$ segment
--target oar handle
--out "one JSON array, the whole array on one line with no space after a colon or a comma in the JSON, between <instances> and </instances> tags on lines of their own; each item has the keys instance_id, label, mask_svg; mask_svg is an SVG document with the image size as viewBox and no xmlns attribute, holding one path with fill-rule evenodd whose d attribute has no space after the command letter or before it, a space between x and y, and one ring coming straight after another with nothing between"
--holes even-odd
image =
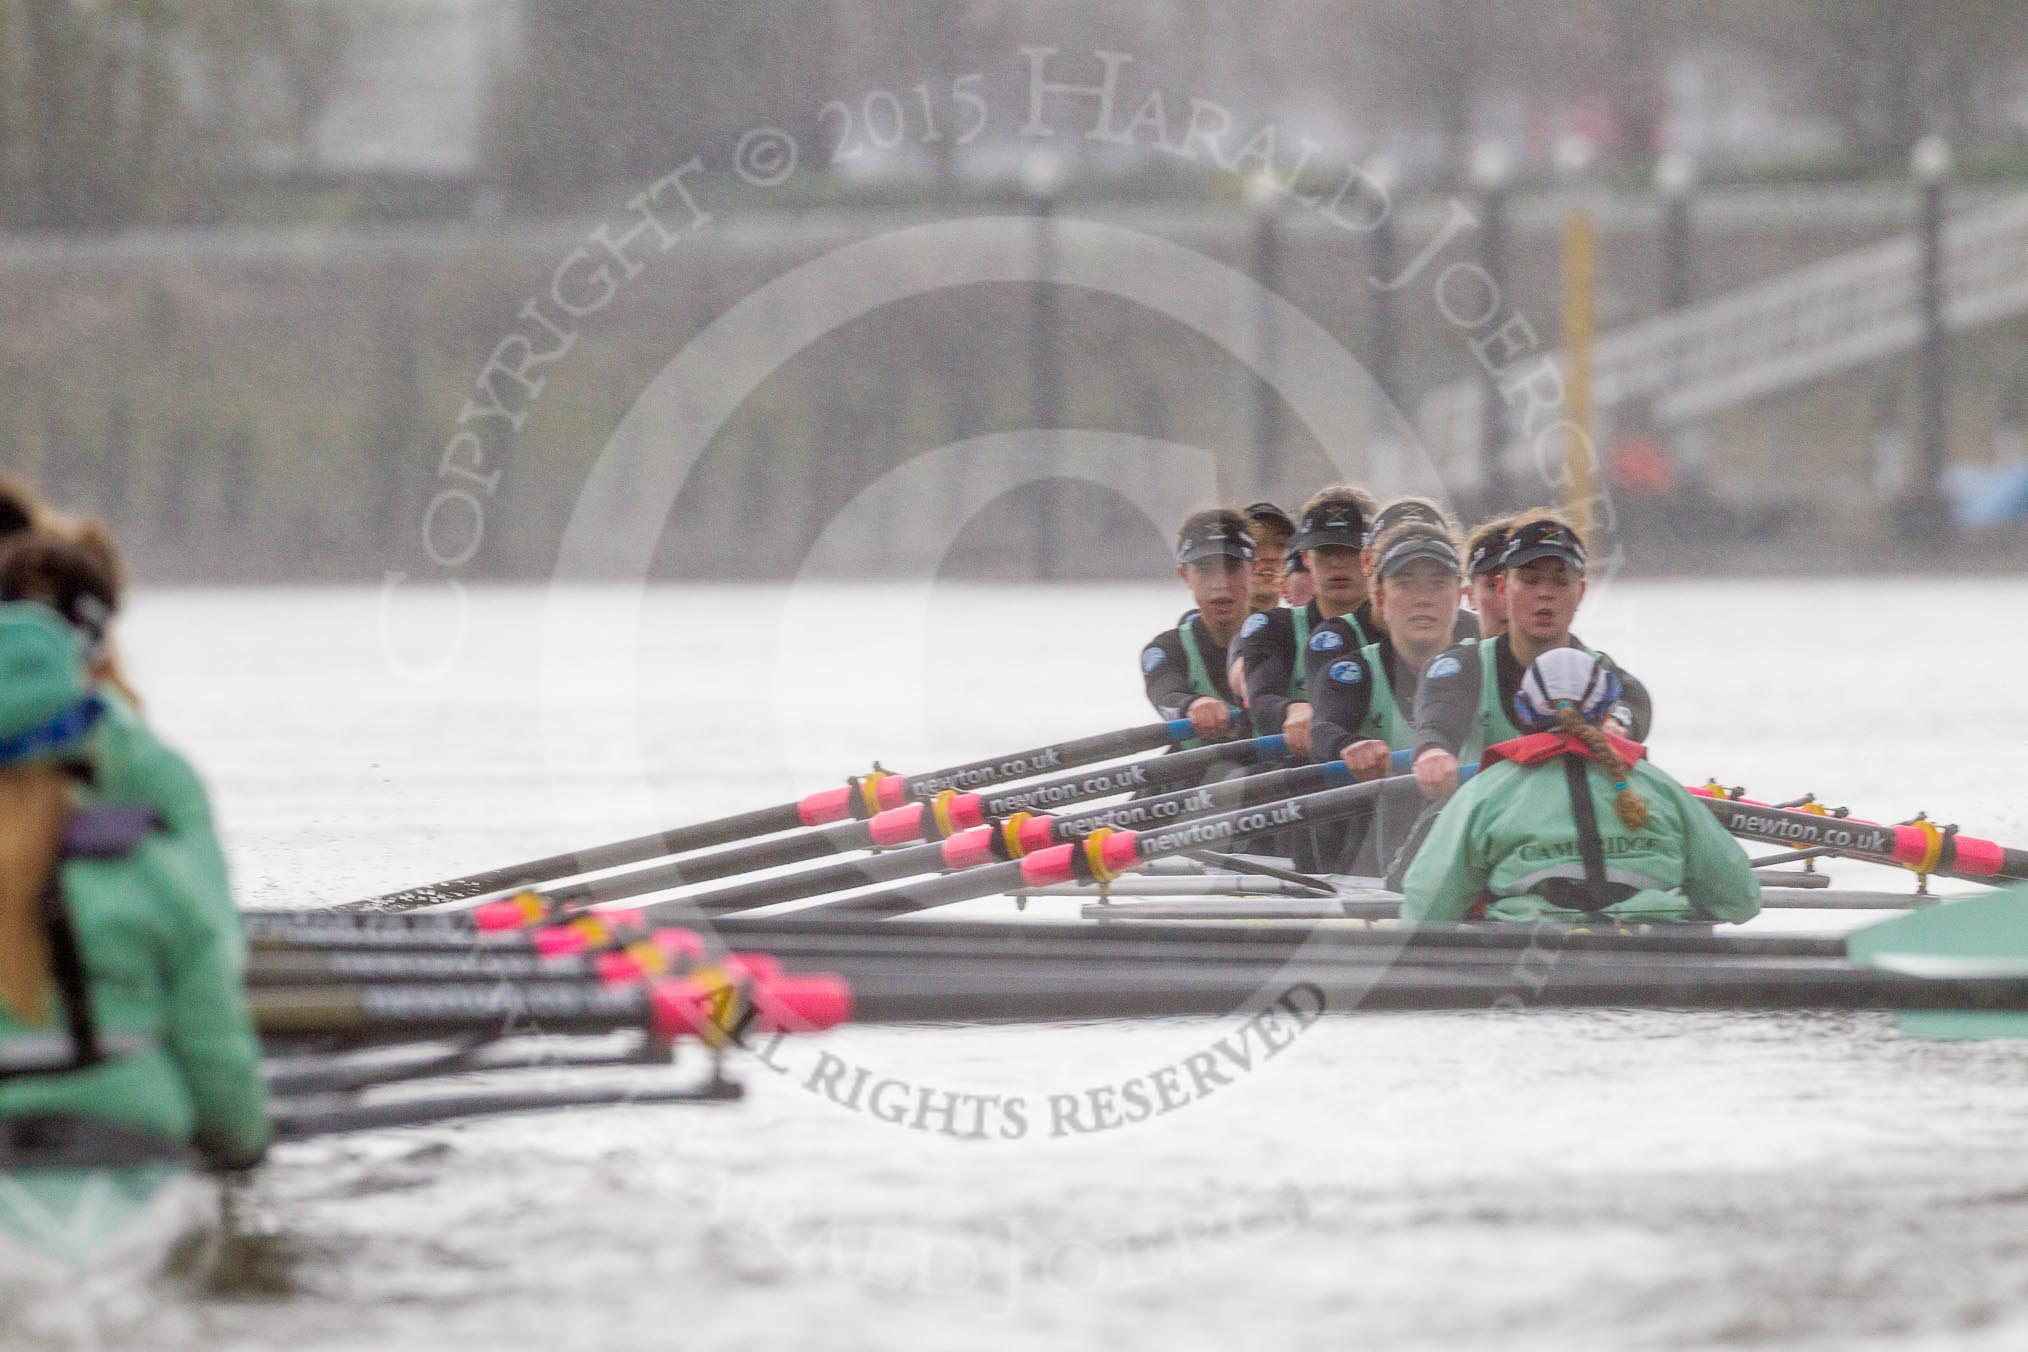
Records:
<instances>
[{"instance_id":1,"label":"oar handle","mask_svg":"<svg viewBox=\"0 0 2028 1352\"><path fill-rule=\"evenodd\" d=\"M1228 845L1234 839L1293 826L1328 823L1353 814L1363 803L1402 782L1405 776L1391 776L1203 817L1150 831L1097 831L1077 842L1050 846L1008 861L986 864L974 857L968 862L981 865L916 883L848 897L826 905L827 910L884 912L926 909L1015 889L1107 880L1152 859L1193 849ZM984 840L990 853L990 837L971 836L969 842ZM1469 775L1477 766L1461 768L1461 775ZM737 917L726 917L727 924L739 924Z\"/></svg>"},{"instance_id":2,"label":"oar handle","mask_svg":"<svg viewBox=\"0 0 2028 1352\"><path fill-rule=\"evenodd\" d=\"M809 794L796 804L801 825L818 826L854 818L867 818L913 801L932 799L945 790L971 792L1048 773L1184 742L1197 734L1187 718L1055 743L1008 755L1001 755L919 775L907 776L878 771L850 779L846 785Z\"/></svg>"},{"instance_id":3,"label":"oar handle","mask_svg":"<svg viewBox=\"0 0 2028 1352\"><path fill-rule=\"evenodd\" d=\"M1803 848L1820 848L1894 864L1924 873L1966 881L1989 882L2028 881L2028 852L1999 845L1992 841L1942 829L1930 823L1889 825L1778 808L1750 800L1720 795L1706 788L1685 786L1711 809L1731 834Z\"/></svg>"}]
</instances>

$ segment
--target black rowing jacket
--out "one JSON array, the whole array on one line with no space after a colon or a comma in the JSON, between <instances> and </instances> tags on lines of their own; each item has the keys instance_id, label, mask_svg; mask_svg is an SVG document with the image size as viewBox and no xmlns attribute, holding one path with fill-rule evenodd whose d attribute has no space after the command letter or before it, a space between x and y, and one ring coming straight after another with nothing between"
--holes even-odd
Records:
<instances>
[{"instance_id":1,"label":"black rowing jacket","mask_svg":"<svg viewBox=\"0 0 2028 1352\"><path fill-rule=\"evenodd\" d=\"M1227 649L1213 640L1199 615L1193 611L1186 615L1177 627L1161 632L1143 648L1140 658L1147 698L1163 719L1185 718L1189 705L1201 697L1212 696L1231 706L1238 704L1229 682ZM1194 645L1199 662L1192 663L1190 648Z\"/></svg>"},{"instance_id":2,"label":"black rowing jacket","mask_svg":"<svg viewBox=\"0 0 2028 1352\"><path fill-rule=\"evenodd\" d=\"M1237 644L1238 654L1245 662L1246 704L1250 711L1256 736L1280 733L1290 704L1306 698L1303 687L1304 655L1300 648L1307 646L1307 636L1316 633L1325 623L1314 599L1299 612L1289 607L1255 613L1243 624ZM1369 605L1363 604L1346 618L1352 619L1361 647L1375 635ZM1298 644L1298 628L1305 638Z\"/></svg>"},{"instance_id":3,"label":"black rowing jacket","mask_svg":"<svg viewBox=\"0 0 2028 1352\"><path fill-rule=\"evenodd\" d=\"M1466 759L1476 755L1484 746L1512 736L1514 700L1525 670L1513 653L1506 635L1485 642L1461 641L1431 662L1422 675L1415 701L1415 755L1434 747ZM1627 724L1631 741L1646 742L1652 727L1652 697L1642 683L1602 653L1596 656L1619 675L1624 687L1618 716ZM1485 655L1489 648L1494 655L1497 695L1496 708L1486 681ZM1568 646L1585 647L1574 636Z\"/></svg>"}]
</instances>

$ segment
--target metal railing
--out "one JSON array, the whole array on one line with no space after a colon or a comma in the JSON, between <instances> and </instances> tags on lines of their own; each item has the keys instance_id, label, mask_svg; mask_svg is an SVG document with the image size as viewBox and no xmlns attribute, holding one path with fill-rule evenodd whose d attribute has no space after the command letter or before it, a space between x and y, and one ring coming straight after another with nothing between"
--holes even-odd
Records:
<instances>
[{"instance_id":1,"label":"metal railing","mask_svg":"<svg viewBox=\"0 0 2028 1352\"><path fill-rule=\"evenodd\" d=\"M1661 426L1690 422L1915 348L1921 337L1918 309L1919 251L1914 235L1903 235L1809 265L1678 311L1619 329L1597 341L1593 354L1593 406L1600 414L1644 400ZM2028 194L2021 194L1950 220L1944 230L1945 323L1952 332L1972 329L2028 313ZM1453 482L1475 483L1480 475L1482 385L1470 377L1436 388L1418 405L1417 428ZM1507 454L1519 459L1531 429L1516 428ZM1509 369L1514 377L1543 359L1536 356Z\"/></svg>"}]
</instances>

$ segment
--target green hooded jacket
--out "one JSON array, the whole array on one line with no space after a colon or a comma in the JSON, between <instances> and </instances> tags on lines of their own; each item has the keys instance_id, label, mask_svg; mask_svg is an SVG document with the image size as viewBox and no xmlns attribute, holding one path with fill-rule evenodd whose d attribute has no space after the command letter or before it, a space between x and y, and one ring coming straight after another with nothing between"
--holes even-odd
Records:
<instances>
[{"instance_id":1,"label":"green hooded jacket","mask_svg":"<svg viewBox=\"0 0 2028 1352\"><path fill-rule=\"evenodd\" d=\"M86 740L86 757L95 767L98 791L105 801L144 804L156 811L170 839L188 853L210 891L221 896L230 896L227 868L217 835L209 799L201 780L186 759L160 739L123 695L102 686L97 691L107 710Z\"/></svg>"},{"instance_id":2,"label":"green hooded jacket","mask_svg":"<svg viewBox=\"0 0 2028 1352\"><path fill-rule=\"evenodd\" d=\"M107 1057L82 1069L29 1073L0 1080L0 1116L69 1115L105 1120L195 1146L223 1164L247 1164L259 1158L270 1138L266 1088L244 988L245 942L239 914L232 903L201 787L187 766L137 723L123 724L113 708L87 733L66 732L23 745L19 738L90 707L75 637L41 606L0 605L0 744L12 737L21 763L83 760L93 772L94 787L73 789L77 806L141 804L163 822L122 855L65 858L56 877L84 970L86 995ZM68 1042L66 1023L53 990L45 1019L29 1022L0 1005L0 1042L19 1050Z\"/></svg>"},{"instance_id":3,"label":"green hooded jacket","mask_svg":"<svg viewBox=\"0 0 2028 1352\"><path fill-rule=\"evenodd\" d=\"M1584 872L1563 752L1529 765L1499 758L1463 786L1443 808L1404 877L1403 923L1425 926L1452 925L1473 917L1476 906L1485 901L1484 919L1502 921L1585 921L1586 912L1555 905L1531 889L1544 878L1583 879ZM1627 921L1743 922L1760 912L1760 887L1743 852L1714 817L1675 781L1642 760L1633 763L1629 785L1649 803L1650 819L1639 831L1628 830L1614 809L1615 785L1604 767L1584 759L1609 881L1637 889L1599 914Z\"/></svg>"}]
</instances>

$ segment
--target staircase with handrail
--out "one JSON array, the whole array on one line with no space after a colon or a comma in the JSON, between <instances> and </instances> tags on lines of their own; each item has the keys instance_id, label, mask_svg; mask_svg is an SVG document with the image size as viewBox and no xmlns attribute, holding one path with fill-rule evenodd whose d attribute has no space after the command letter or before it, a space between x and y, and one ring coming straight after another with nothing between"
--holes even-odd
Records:
<instances>
[{"instance_id":1,"label":"staircase with handrail","mask_svg":"<svg viewBox=\"0 0 2028 1352\"><path fill-rule=\"evenodd\" d=\"M1682 425L1915 348L1920 340L1918 242L1906 233L1615 331L1599 339L1593 349L1593 404L1598 413L1646 401L1660 427ZM2028 192L1947 220L1944 229L1944 318L1949 331L1968 331L2028 313ZM1434 389L1418 405L1417 428L1453 485L1479 481L1483 386L1478 379L1462 379ZM1507 455L1518 459L1528 429L1511 428ZM1509 369L1516 376L1543 359L1537 355Z\"/></svg>"}]
</instances>

